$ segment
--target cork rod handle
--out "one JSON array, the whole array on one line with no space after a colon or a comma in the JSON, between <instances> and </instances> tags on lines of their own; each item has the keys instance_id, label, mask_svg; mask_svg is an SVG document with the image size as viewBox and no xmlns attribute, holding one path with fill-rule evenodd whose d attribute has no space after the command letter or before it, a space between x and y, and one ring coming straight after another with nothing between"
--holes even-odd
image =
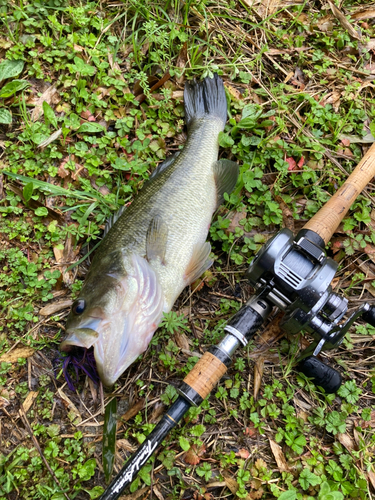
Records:
<instances>
[{"instance_id":1,"label":"cork rod handle","mask_svg":"<svg viewBox=\"0 0 375 500\"><path fill-rule=\"evenodd\" d=\"M304 227L317 233L324 241L327 244L357 197L360 193L375 175L375 145L374 143L359 163L355 169L340 188L331 198L311 219Z\"/></svg>"},{"instance_id":2,"label":"cork rod handle","mask_svg":"<svg viewBox=\"0 0 375 500\"><path fill-rule=\"evenodd\" d=\"M206 351L201 359L197 363L185 378L184 382L197 392L204 400L214 388L219 381L226 372L228 368L221 361L208 351Z\"/></svg>"}]
</instances>

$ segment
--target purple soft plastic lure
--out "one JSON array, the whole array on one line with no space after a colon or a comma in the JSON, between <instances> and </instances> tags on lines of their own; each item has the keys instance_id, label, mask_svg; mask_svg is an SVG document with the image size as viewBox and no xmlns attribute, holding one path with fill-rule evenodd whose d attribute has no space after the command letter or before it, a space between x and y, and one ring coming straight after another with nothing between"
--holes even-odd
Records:
<instances>
[{"instance_id":1,"label":"purple soft plastic lure","mask_svg":"<svg viewBox=\"0 0 375 500\"><path fill-rule=\"evenodd\" d=\"M92 348L88 349L78 348L80 349L75 349L66 355L59 354L59 356L53 361L55 372L62 367L64 377L70 390L75 391L75 387L73 378L69 372L70 367L74 369L76 382L78 382L80 373L81 372L85 373L88 377L96 383L99 383L99 376L96 368L96 364L93 350Z\"/></svg>"}]
</instances>

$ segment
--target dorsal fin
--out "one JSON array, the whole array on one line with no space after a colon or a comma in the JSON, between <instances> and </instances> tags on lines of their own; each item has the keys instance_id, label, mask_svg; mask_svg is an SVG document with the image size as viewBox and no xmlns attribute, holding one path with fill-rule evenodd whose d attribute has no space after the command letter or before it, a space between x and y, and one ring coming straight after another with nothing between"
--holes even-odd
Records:
<instances>
[{"instance_id":1,"label":"dorsal fin","mask_svg":"<svg viewBox=\"0 0 375 500\"><path fill-rule=\"evenodd\" d=\"M125 206L122 206L118 211L114 213L108 218L104 229L103 236L103 237L108 233L111 228L123 213L126 208Z\"/></svg>"},{"instance_id":2,"label":"dorsal fin","mask_svg":"<svg viewBox=\"0 0 375 500\"><path fill-rule=\"evenodd\" d=\"M230 194L233 190L237 182L238 177L239 173L239 169L238 164L234 162L226 159L222 159L215 162L214 165L214 171L217 193L217 206L221 205L224 199L224 193Z\"/></svg>"},{"instance_id":3,"label":"dorsal fin","mask_svg":"<svg viewBox=\"0 0 375 500\"><path fill-rule=\"evenodd\" d=\"M180 151L177 151L172 154L161 163L157 166L150 176L148 180L144 185L144 186L154 180L166 169L174 162L180 153Z\"/></svg>"}]
</instances>

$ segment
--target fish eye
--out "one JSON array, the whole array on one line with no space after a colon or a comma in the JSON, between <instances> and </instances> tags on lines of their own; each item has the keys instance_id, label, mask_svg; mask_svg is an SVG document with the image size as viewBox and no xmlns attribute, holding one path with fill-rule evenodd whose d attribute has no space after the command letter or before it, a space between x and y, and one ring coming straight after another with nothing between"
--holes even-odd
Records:
<instances>
[{"instance_id":1,"label":"fish eye","mask_svg":"<svg viewBox=\"0 0 375 500\"><path fill-rule=\"evenodd\" d=\"M72 309L73 313L77 314L78 315L82 314L84 312L86 305L86 303L84 299L77 299L73 304Z\"/></svg>"}]
</instances>

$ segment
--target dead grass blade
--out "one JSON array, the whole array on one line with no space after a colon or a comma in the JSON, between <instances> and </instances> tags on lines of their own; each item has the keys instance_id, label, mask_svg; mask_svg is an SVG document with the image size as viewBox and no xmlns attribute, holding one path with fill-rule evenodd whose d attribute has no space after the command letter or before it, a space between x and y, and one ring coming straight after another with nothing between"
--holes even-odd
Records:
<instances>
[{"instance_id":1,"label":"dead grass blade","mask_svg":"<svg viewBox=\"0 0 375 500\"><path fill-rule=\"evenodd\" d=\"M48 316L56 313L64 309L68 308L72 305L73 301L69 299L61 301L52 303L47 305L41 309L40 308L39 315L45 316Z\"/></svg>"}]
</instances>

